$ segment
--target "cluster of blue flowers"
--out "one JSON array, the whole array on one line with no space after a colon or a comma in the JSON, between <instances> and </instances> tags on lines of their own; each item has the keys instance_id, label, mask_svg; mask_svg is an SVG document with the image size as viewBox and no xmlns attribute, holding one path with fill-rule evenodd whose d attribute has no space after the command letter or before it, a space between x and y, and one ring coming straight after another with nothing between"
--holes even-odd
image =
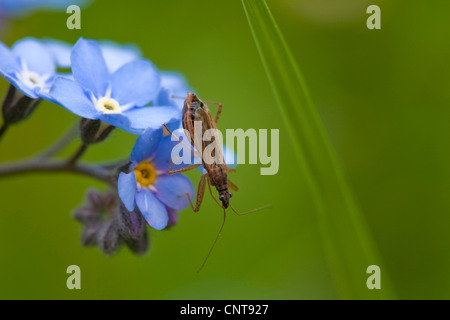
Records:
<instances>
[{"instance_id":1,"label":"cluster of blue flowers","mask_svg":"<svg viewBox=\"0 0 450 320\"><path fill-rule=\"evenodd\" d=\"M193 199L194 189L190 180L180 174L168 175L167 170L172 163L171 152L175 143L169 135L163 133L163 124L174 130L180 126L181 106L179 99L174 99L173 95L184 95L190 90L183 76L177 73L159 71L149 60L142 58L139 49L132 45L120 46L112 42L88 40L80 38L74 46L57 40L27 38L17 41L10 49L0 42L0 74L11 84L8 102L3 105L4 127L23 120L31 113L29 105L36 107L39 101L46 100L54 103L82 118L81 125L82 142L86 145L101 141L107 136L105 128L109 128L108 132L115 127L139 136L131 153L129 166L123 168L118 177L117 192L121 200L121 210L131 215L141 214L150 226L158 230L171 226L176 222L177 211L189 206L188 194ZM82 214L80 221L92 221ZM58 72L70 68L71 72Z\"/></svg>"},{"instance_id":2,"label":"cluster of blue flowers","mask_svg":"<svg viewBox=\"0 0 450 320\"><path fill-rule=\"evenodd\" d=\"M80 39L72 48L66 44L53 41L42 41L31 38L26 38L15 43L11 49L0 43L0 74L25 95L31 98L41 98L58 104L75 114L86 119L100 120L134 134L141 134L148 128L155 129L181 116L179 106L174 99L170 99L171 87L162 87L162 83L174 83L174 77L180 78L178 85L187 86L182 76L171 73L160 73L150 61L139 57L134 48L114 48L112 44L101 44L92 40ZM57 67L66 68L70 66L73 74L57 74ZM172 89L179 91L179 87ZM153 107L147 107L151 103Z\"/></svg>"}]
</instances>

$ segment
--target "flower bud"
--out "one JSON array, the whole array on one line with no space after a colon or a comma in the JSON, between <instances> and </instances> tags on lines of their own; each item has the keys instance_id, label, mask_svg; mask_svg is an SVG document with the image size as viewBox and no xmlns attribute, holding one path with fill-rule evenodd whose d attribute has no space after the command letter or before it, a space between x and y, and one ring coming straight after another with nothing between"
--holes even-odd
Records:
<instances>
[{"instance_id":1,"label":"flower bud","mask_svg":"<svg viewBox=\"0 0 450 320\"><path fill-rule=\"evenodd\" d=\"M117 196L112 192L101 193L95 190L89 190L87 194L87 204L78 208L74 210L73 215L76 220L85 225L91 224L95 222L110 220L114 217L114 210L118 201Z\"/></svg>"},{"instance_id":2,"label":"flower bud","mask_svg":"<svg viewBox=\"0 0 450 320\"><path fill-rule=\"evenodd\" d=\"M81 244L84 246L98 246L103 253L110 255L114 253L125 243L133 253L141 255L147 252L149 245L149 237L146 229L147 223L141 213L137 208L134 212L129 212L120 200L116 192L108 191L110 192L101 193L95 190L89 190L87 194L87 204L73 211L73 217L83 225L83 229L81 237Z\"/></svg>"},{"instance_id":3,"label":"flower bud","mask_svg":"<svg viewBox=\"0 0 450 320\"><path fill-rule=\"evenodd\" d=\"M129 212L121 202L120 208L118 211L118 215L117 219L119 230L122 236L126 239L130 238L131 239L139 239L140 237L146 229L147 224L144 218L137 208L135 211Z\"/></svg>"},{"instance_id":4,"label":"flower bud","mask_svg":"<svg viewBox=\"0 0 450 320\"><path fill-rule=\"evenodd\" d=\"M90 119L82 118L80 125L81 138L83 143L87 145L87 144L91 144L100 142L106 139L115 127L104 122L100 120L94 120Z\"/></svg>"},{"instance_id":5,"label":"flower bud","mask_svg":"<svg viewBox=\"0 0 450 320\"><path fill-rule=\"evenodd\" d=\"M83 224L88 224L96 222L100 219L100 215L98 211L98 210L85 206L87 207L81 207L76 209L73 213L73 217L79 222Z\"/></svg>"},{"instance_id":6,"label":"flower bud","mask_svg":"<svg viewBox=\"0 0 450 320\"><path fill-rule=\"evenodd\" d=\"M84 246L96 246L97 244L97 235L99 230L100 224L96 223L96 224L87 225L84 229L81 236L81 245Z\"/></svg>"},{"instance_id":7,"label":"flower bud","mask_svg":"<svg viewBox=\"0 0 450 320\"><path fill-rule=\"evenodd\" d=\"M22 93L22 92L11 85L3 102L2 106L2 110L3 120L6 125L10 125L16 123L25 119L33 112L41 101L41 99L34 99L27 96Z\"/></svg>"},{"instance_id":8,"label":"flower bud","mask_svg":"<svg viewBox=\"0 0 450 320\"><path fill-rule=\"evenodd\" d=\"M174 209L170 208L166 206L166 209L168 214L169 220L168 218L168 223L166 229L167 229L174 226L178 223L178 211L177 211Z\"/></svg>"},{"instance_id":9,"label":"flower bud","mask_svg":"<svg viewBox=\"0 0 450 320\"><path fill-rule=\"evenodd\" d=\"M106 254L110 255L116 252L120 245L120 239L118 230L117 225L114 220L112 221L103 223L98 231L97 238L98 244L101 251Z\"/></svg>"},{"instance_id":10,"label":"flower bud","mask_svg":"<svg viewBox=\"0 0 450 320\"><path fill-rule=\"evenodd\" d=\"M89 202L93 208L100 209L109 209L113 207L118 200L116 196L113 192L101 193L100 194L97 190L93 190L93 189L88 191L87 196Z\"/></svg>"},{"instance_id":11,"label":"flower bud","mask_svg":"<svg viewBox=\"0 0 450 320\"><path fill-rule=\"evenodd\" d=\"M125 240L126 245L127 245L132 252L138 255L142 255L146 253L148 251L149 245L149 239L147 231L145 230L141 236L138 239L134 239L130 238Z\"/></svg>"}]
</instances>

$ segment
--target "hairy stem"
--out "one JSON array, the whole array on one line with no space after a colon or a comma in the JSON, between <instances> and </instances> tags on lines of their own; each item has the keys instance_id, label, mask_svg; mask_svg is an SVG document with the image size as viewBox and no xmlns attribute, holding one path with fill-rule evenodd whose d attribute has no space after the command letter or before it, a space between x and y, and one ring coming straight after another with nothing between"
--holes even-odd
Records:
<instances>
[{"instance_id":1,"label":"hairy stem","mask_svg":"<svg viewBox=\"0 0 450 320\"><path fill-rule=\"evenodd\" d=\"M110 171L105 169L100 166L82 165L84 164L70 163L63 161L37 160L31 159L33 160L26 161L0 166L0 177L6 177L20 174L44 172L48 173L55 172L53 173L64 172L73 173L88 176L113 186L115 186L115 182Z\"/></svg>"},{"instance_id":2,"label":"hairy stem","mask_svg":"<svg viewBox=\"0 0 450 320\"><path fill-rule=\"evenodd\" d=\"M74 165L81 157L84 154L88 147L88 144L83 143L75 153L69 160L68 163L70 165Z\"/></svg>"},{"instance_id":3,"label":"hairy stem","mask_svg":"<svg viewBox=\"0 0 450 320\"><path fill-rule=\"evenodd\" d=\"M108 169L120 169L129 166L131 163L129 159L123 159L125 160L115 161L110 163L106 163L102 165L103 168Z\"/></svg>"},{"instance_id":4,"label":"hairy stem","mask_svg":"<svg viewBox=\"0 0 450 320\"><path fill-rule=\"evenodd\" d=\"M0 128L0 141L2 137L7 130L8 126L5 122Z\"/></svg>"}]
</instances>

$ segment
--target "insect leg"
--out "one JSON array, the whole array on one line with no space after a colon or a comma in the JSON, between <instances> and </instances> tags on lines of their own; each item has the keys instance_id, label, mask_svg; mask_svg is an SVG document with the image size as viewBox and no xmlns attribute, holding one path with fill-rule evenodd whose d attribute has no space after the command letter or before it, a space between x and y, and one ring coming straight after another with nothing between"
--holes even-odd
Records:
<instances>
[{"instance_id":1,"label":"insect leg","mask_svg":"<svg viewBox=\"0 0 450 320\"><path fill-rule=\"evenodd\" d=\"M201 178L198 187L196 201L196 205L194 206L190 197L189 193L186 193L180 196L180 197L185 196L187 196L189 201L190 205L194 212L198 212L202 203L205 189L205 180L207 176L205 173Z\"/></svg>"},{"instance_id":2,"label":"insect leg","mask_svg":"<svg viewBox=\"0 0 450 320\"><path fill-rule=\"evenodd\" d=\"M202 164L198 164L190 165L186 167L180 169L172 170L171 172L172 167L175 165L173 162L167 171L168 174L174 174L187 171L192 170L200 166ZM190 147L186 146L183 142L179 140L177 136L174 135L168 127L164 124L163 123L163 128L173 137L181 144L184 145L182 146L190 151L188 152L191 152L195 159L198 156Z\"/></svg>"},{"instance_id":3,"label":"insect leg","mask_svg":"<svg viewBox=\"0 0 450 320\"><path fill-rule=\"evenodd\" d=\"M219 238L222 232L223 228L225 224L226 218L226 213L225 209L223 209L224 211L223 221L218 233L213 244L210 249L204 261L200 267L197 271L198 274L201 270L202 270L208 259Z\"/></svg>"},{"instance_id":4,"label":"insect leg","mask_svg":"<svg viewBox=\"0 0 450 320\"><path fill-rule=\"evenodd\" d=\"M229 205L233 212L237 214L239 216L245 215L251 213L262 210L268 208L273 206L271 205L267 205L251 210L241 213L238 213L231 205L231 204Z\"/></svg>"},{"instance_id":5,"label":"insect leg","mask_svg":"<svg viewBox=\"0 0 450 320\"><path fill-rule=\"evenodd\" d=\"M229 188L235 191L238 191L239 189L233 182L228 179L227 181L228 185Z\"/></svg>"},{"instance_id":6,"label":"insect leg","mask_svg":"<svg viewBox=\"0 0 450 320\"><path fill-rule=\"evenodd\" d=\"M185 167L178 169L171 170L172 168L175 164L173 162L167 171L167 174L175 174L184 172L192 170L198 168L201 164L202 163L197 164L189 165Z\"/></svg>"},{"instance_id":7,"label":"insect leg","mask_svg":"<svg viewBox=\"0 0 450 320\"><path fill-rule=\"evenodd\" d=\"M181 141L179 140L177 136L174 135L168 127L164 124L163 125L164 130L165 130L181 144L187 149L195 156L196 156L195 152L189 147Z\"/></svg>"},{"instance_id":8,"label":"insect leg","mask_svg":"<svg viewBox=\"0 0 450 320\"><path fill-rule=\"evenodd\" d=\"M204 103L217 105L218 106L218 110L216 114L215 121L216 125L217 124L221 114L223 106L221 103L217 102L207 101L203 101Z\"/></svg>"},{"instance_id":9,"label":"insect leg","mask_svg":"<svg viewBox=\"0 0 450 320\"><path fill-rule=\"evenodd\" d=\"M183 97L172 95L171 98L174 99L178 99L185 100L186 98L187 97Z\"/></svg>"}]
</instances>

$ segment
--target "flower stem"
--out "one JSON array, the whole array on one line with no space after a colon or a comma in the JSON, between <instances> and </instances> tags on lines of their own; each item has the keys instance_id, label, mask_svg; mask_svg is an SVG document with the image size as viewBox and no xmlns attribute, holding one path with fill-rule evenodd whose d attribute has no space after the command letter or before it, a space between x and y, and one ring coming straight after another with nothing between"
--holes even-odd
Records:
<instances>
[{"instance_id":1,"label":"flower stem","mask_svg":"<svg viewBox=\"0 0 450 320\"><path fill-rule=\"evenodd\" d=\"M70 165L74 165L81 157L84 154L88 147L88 144L83 143L76 152L69 160L68 163Z\"/></svg>"},{"instance_id":2,"label":"flower stem","mask_svg":"<svg viewBox=\"0 0 450 320\"><path fill-rule=\"evenodd\" d=\"M20 174L41 172L45 172L49 173L54 172L66 172L79 174L91 177L98 180L111 185L111 186L115 186L115 182L110 171L105 169L100 166L85 165L74 163L69 163L65 161L55 161L47 160L34 159L0 166L0 177L6 177Z\"/></svg>"},{"instance_id":3,"label":"flower stem","mask_svg":"<svg viewBox=\"0 0 450 320\"><path fill-rule=\"evenodd\" d=\"M110 163L106 163L102 165L103 168L108 169L121 169L126 167L130 165L131 163L129 159L123 159L125 160L115 161Z\"/></svg>"},{"instance_id":4,"label":"flower stem","mask_svg":"<svg viewBox=\"0 0 450 320\"><path fill-rule=\"evenodd\" d=\"M7 130L8 126L9 127L5 122L0 128L0 140L4 134Z\"/></svg>"}]
</instances>

